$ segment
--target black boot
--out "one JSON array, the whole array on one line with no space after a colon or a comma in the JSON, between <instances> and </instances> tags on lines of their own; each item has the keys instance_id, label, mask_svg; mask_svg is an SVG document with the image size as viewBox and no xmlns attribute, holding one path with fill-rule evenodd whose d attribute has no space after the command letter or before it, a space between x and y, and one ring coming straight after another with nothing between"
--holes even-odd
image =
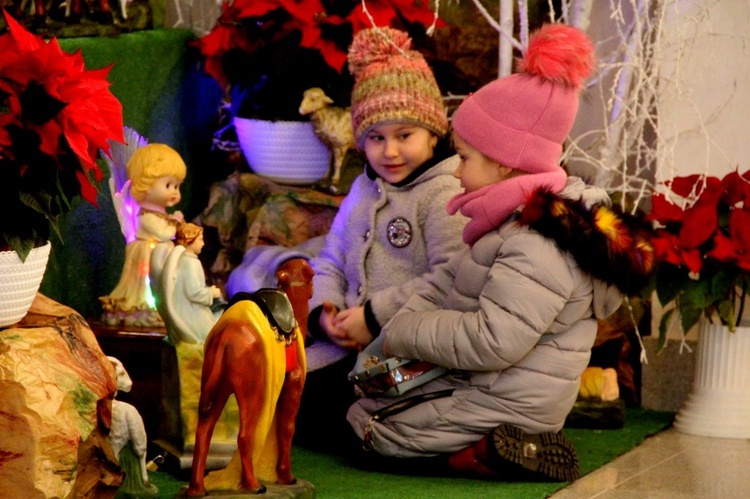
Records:
<instances>
[{"instance_id":1,"label":"black boot","mask_svg":"<svg viewBox=\"0 0 750 499\"><path fill-rule=\"evenodd\" d=\"M519 428L506 423L495 428L490 434L490 440L489 451L490 457L500 461L515 463L525 469L555 481L573 481L579 477L579 460L573 445L561 432L555 433L527 434Z\"/></svg>"}]
</instances>

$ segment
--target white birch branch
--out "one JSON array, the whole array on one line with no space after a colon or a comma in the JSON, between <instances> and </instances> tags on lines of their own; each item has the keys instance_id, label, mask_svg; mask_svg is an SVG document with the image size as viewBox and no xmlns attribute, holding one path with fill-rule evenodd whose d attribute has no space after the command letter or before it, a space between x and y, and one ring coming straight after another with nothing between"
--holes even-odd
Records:
<instances>
[{"instance_id":1,"label":"white birch branch","mask_svg":"<svg viewBox=\"0 0 750 499\"><path fill-rule=\"evenodd\" d=\"M502 31L499 35L498 62L498 79L512 74L513 50L513 46L510 40L506 37L502 35L503 32L508 33L513 33L514 22L513 7L513 0L500 0L499 7L499 21Z\"/></svg>"}]
</instances>

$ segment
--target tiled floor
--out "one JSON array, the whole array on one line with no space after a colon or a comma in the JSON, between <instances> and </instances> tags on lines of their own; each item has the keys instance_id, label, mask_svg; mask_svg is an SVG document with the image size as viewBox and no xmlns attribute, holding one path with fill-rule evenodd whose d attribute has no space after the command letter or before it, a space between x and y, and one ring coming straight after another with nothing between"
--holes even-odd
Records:
<instances>
[{"instance_id":1,"label":"tiled floor","mask_svg":"<svg viewBox=\"0 0 750 499\"><path fill-rule=\"evenodd\" d=\"M551 496L554 499L569 499L598 498L605 499L684 498L729 499L750 497L750 440L701 437L684 434L671 428L649 438L638 447L601 468L587 475Z\"/></svg>"}]
</instances>

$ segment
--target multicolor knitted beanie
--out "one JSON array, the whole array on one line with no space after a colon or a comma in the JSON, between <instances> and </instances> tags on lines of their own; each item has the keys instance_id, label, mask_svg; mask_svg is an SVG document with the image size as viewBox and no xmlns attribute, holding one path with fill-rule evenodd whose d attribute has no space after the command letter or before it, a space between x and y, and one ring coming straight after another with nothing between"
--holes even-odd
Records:
<instances>
[{"instance_id":1,"label":"multicolor knitted beanie","mask_svg":"<svg viewBox=\"0 0 750 499\"><path fill-rule=\"evenodd\" d=\"M351 110L355 139L360 148L367 133L375 125L392 122L406 122L423 126L441 137L446 134L448 127L446 111L441 98L441 93L431 70L420 53L411 49L411 40L405 32L387 27L376 27L360 31L355 36L348 55L349 68L355 78L351 101Z\"/></svg>"}]
</instances>

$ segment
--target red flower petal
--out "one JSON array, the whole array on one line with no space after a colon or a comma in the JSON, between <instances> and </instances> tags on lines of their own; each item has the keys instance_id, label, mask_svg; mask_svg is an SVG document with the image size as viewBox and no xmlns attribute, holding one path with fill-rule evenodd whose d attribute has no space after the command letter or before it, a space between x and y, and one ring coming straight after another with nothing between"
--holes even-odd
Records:
<instances>
[{"instance_id":1,"label":"red flower petal","mask_svg":"<svg viewBox=\"0 0 750 499\"><path fill-rule=\"evenodd\" d=\"M735 247L731 239L721 232L717 232L712 240L713 246L711 250L707 252L706 257L722 262L730 262L736 259Z\"/></svg>"},{"instance_id":2,"label":"red flower petal","mask_svg":"<svg viewBox=\"0 0 750 499\"><path fill-rule=\"evenodd\" d=\"M40 151L56 159L60 154L60 139L62 134L78 158L82 169L74 171L81 187L80 194L88 201L96 205L96 189L88 178L101 179L102 173L96 162L99 149L109 150L109 140L123 141L122 107L118 100L110 93L107 78L110 68L86 71L83 57L80 51L73 54L64 53L55 38L46 43L43 39L30 33L6 14L10 35L0 35L0 68L3 78L0 83L1 88L10 96L3 101L10 112L3 115L0 125L7 126L10 122L32 131L40 137ZM51 119L40 126L24 121L19 96L32 81L42 86L48 95L67 104ZM0 133L0 142L9 142L7 130L3 129Z\"/></svg>"},{"instance_id":3,"label":"red flower petal","mask_svg":"<svg viewBox=\"0 0 750 499\"><path fill-rule=\"evenodd\" d=\"M728 205L733 206L744 199L744 185L745 183L737 171L727 174L721 181L722 197L722 201Z\"/></svg>"},{"instance_id":4,"label":"red flower petal","mask_svg":"<svg viewBox=\"0 0 750 499\"><path fill-rule=\"evenodd\" d=\"M706 189L717 188L720 183L719 179L715 177L705 177L702 175L695 174L683 177L676 177L664 183L676 194L681 197L688 198L692 195L702 195L703 190Z\"/></svg>"},{"instance_id":5,"label":"red flower petal","mask_svg":"<svg viewBox=\"0 0 750 499\"><path fill-rule=\"evenodd\" d=\"M374 20L375 26L384 26L399 27L402 23L399 16L410 22L430 26L434 19L434 12L427 7L427 2L419 3L412 0L382 0L378 1L368 1L366 5L368 11ZM350 13L346 19L351 22L354 34L361 30L372 27L374 25L359 3ZM439 18L435 27L442 27L447 24Z\"/></svg>"},{"instance_id":6,"label":"red flower petal","mask_svg":"<svg viewBox=\"0 0 750 499\"><path fill-rule=\"evenodd\" d=\"M730 235L735 247L738 252L744 252L750 254L750 212L746 209L733 209L730 215L729 222Z\"/></svg>"},{"instance_id":7,"label":"red flower petal","mask_svg":"<svg viewBox=\"0 0 750 499\"><path fill-rule=\"evenodd\" d=\"M319 50L327 64L340 73L343 69L347 60L347 54L338 48L336 44L320 37L311 48L315 48Z\"/></svg>"},{"instance_id":8,"label":"red flower petal","mask_svg":"<svg viewBox=\"0 0 750 499\"><path fill-rule=\"evenodd\" d=\"M702 175L695 174L684 177L676 177L665 182L666 185L676 194L682 197L686 197L696 189L696 184L702 180Z\"/></svg>"},{"instance_id":9,"label":"red flower petal","mask_svg":"<svg viewBox=\"0 0 750 499\"><path fill-rule=\"evenodd\" d=\"M652 239L652 243L657 260L666 262L678 266L683 265L682 252L678 245L678 239L675 235L663 230L657 230L654 237Z\"/></svg>"},{"instance_id":10,"label":"red flower petal","mask_svg":"<svg viewBox=\"0 0 750 499\"><path fill-rule=\"evenodd\" d=\"M649 220L654 220L663 224L670 222L681 222L684 215L684 210L677 205L669 201L664 194L654 194L651 199L652 205L651 211L648 216Z\"/></svg>"},{"instance_id":11,"label":"red flower petal","mask_svg":"<svg viewBox=\"0 0 750 499\"><path fill-rule=\"evenodd\" d=\"M739 255L736 264L739 268L745 271L750 271L750 253L746 253L748 254Z\"/></svg>"},{"instance_id":12,"label":"red flower petal","mask_svg":"<svg viewBox=\"0 0 750 499\"><path fill-rule=\"evenodd\" d=\"M685 264L691 272L699 273L702 267L703 261L702 257L698 249L691 249L687 250L683 250L682 257Z\"/></svg>"},{"instance_id":13,"label":"red flower petal","mask_svg":"<svg viewBox=\"0 0 750 499\"><path fill-rule=\"evenodd\" d=\"M679 236L680 240L680 245L684 248L696 248L708 240L716 230L718 225L717 205L718 201L717 197L710 198L702 197L690 208L685 211L684 217Z\"/></svg>"},{"instance_id":14,"label":"red flower petal","mask_svg":"<svg viewBox=\"0 0 750 499\"><path fill-rule=\"evenodd\" d=\"M20 50L25 51L32 51L38 49L40 45L44 44L43 38L34 35L26 30L3 8L3 13L10 32L11 36Z\"/></svg>"}]
</instances>

